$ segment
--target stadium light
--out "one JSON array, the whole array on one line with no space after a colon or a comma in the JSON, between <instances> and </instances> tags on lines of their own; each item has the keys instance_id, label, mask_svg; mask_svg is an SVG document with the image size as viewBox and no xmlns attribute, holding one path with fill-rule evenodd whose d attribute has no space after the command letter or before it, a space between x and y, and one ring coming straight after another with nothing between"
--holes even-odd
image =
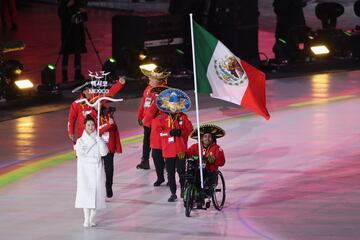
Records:
<instances>
[{"instance_id":1,"label":"stadium light","mask_svg":"<svg viewBox=\"0 0 360 240\"><path fill-rule=\"evenodd\" d=\"M16 80L15 83L18 88L22 90L30 89L34 87L33 83L28 79L24 79L22 80Z\"/></svg>"},{"instance_id":2,"label":"stadium light","mask_svg":"<svg viewBox=\"0 0 360 240\"><path fill-rule=\"evenodd\" d=\"M312 52L316 55L326 55L330 53L329 49L324 45L318 45L316 46L311 46L310 48Z\"/></svg>"}]
</instances>

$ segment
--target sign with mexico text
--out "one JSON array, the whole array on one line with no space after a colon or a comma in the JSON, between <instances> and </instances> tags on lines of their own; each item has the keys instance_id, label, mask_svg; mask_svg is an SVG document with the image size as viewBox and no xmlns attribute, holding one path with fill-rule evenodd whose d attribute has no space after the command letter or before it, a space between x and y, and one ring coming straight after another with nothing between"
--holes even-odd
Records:
<instances>
[{"instance_id":1,"label":"sign with mexico text","mask_svg":"<svg viewBox=\"0 0 360 240\"><path fill-rule=\"evenodd\" d=\"M89 75L91 78L91 82L90 80L91 85L90 92L92 94L107 94L109 93L108 84L109 84L106 78L109 73L110 75L110 72L108 72L100 71L100 73L96 72L93 72L89 71Z\"/></svg>"}]
</instances>

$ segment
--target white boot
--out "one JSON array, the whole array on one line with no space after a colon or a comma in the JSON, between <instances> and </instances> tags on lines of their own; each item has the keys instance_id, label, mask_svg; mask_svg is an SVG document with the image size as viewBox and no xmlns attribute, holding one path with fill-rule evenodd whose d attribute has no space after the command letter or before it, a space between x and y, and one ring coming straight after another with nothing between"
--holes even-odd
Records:
<instances>
[{"instance_id":1,"label":"white boot","mask_svg":"<svg viewBox=\"0 0 360 240\"><path fill-rule=\"evenodd\" d=\"M95 221L96 215L96 209L91 209L90 212L90 226L92 227L96 226L96 219Z\"/></svg>"},{"instance_id":2,"label":"white boot","mask_svg":"<svg viewBox=\"0 0 360 240\"><path fill-rule=\"evenodd\" d=\"M90 227L90 209L86 208L83 209L84 213L84 222L83 226L86 227Z\"/></svg>"}]
</instances>

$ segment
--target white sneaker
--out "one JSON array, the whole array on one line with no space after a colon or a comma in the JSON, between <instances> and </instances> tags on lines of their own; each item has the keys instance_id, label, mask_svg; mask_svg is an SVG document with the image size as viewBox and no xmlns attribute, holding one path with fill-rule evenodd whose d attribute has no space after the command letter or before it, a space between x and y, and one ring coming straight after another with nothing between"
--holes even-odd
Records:
<instances>
[{"instance_id":1,"label":"white sneaker","mask_svg":"<svg viewBox=\"0 0 360 240\"><path fill-rule=\"evenodd\" d=\"M85 221L83 225L86 229L87 228L90 227L90 223L86 221Z\"/></svg>"}]
</instances>

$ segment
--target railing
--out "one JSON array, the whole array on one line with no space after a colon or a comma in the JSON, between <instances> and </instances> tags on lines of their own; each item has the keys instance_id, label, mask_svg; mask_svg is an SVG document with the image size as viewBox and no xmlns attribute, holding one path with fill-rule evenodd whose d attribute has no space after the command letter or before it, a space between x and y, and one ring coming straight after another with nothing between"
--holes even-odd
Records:
<instances>
[{"instance_id":1,"label":"railing","mask_svg":"<svg viewBox=\"0 0 360 240\"><path fill-rule=\"evenodd\" d=\"M169 0L88 0L88 6L104 8L117 9L127 10L142 11L167 11L169 6ZM33 2L45 2L50 3L57 4L58 0L33 0Z\"/></svg>"}]
</instances>

